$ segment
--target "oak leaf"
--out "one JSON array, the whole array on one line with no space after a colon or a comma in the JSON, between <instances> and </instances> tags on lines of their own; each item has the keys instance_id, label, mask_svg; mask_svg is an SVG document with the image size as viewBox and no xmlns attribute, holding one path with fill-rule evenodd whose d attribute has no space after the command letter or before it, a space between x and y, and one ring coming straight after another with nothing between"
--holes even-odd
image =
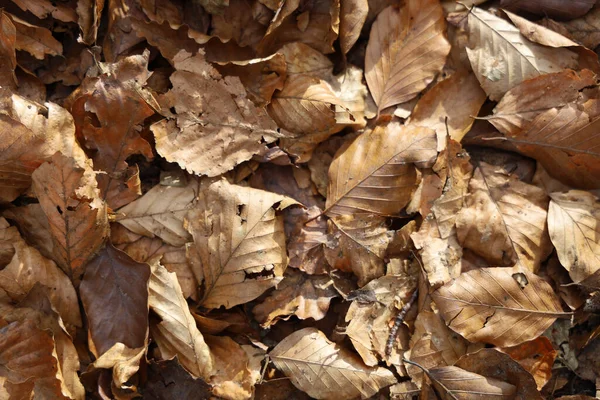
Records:
<instances>
[{"instance_id":1,"label":"oak leaf","mask_svg":"<svg viewBox=\"0 0 600 400\"><path fill-rule=\"evenodd\" d=\"M463 273L457 278L432 293L432 297L439 308L442 316L450 328L465 337L469 341L490 343L500 346L513 346L536 338L558 318L566 317L570 314L562 311L559 300L548 283L541 278L527 271L520 271L510 268L482 268Z\"/></svg>"},{"instance_id":2,"label":"oak leaf","mask_svg":"<svg viewBox=\"0 0 600 400\"><path fill-rule=\"evenodd\" d=\"M377 393L380 389L396 382L394 375L387 369L380 367L366 367L355 355L332 342L321 332L315 328L305 328L289 335L276 346L269 354L276 367L289 377L294 385L312 397L319 399L325 399L354 398L359 396L367 398Z\"/></svg>"},{"instance_id":3,"label":"oak leaf","mask_svg":"<svg viewBox=\"0 0 600 400\"><path fill-rule=\"evenodd\" d=\"M372 26L365 58L365 78L379 112L388 107L402 103L412 99L431 82L443 67L450 49L450 45L445 36L446 27L442 8L438 0L409 0L400 8L393 6L383 9Z\"/></svg>"}]
</instances>

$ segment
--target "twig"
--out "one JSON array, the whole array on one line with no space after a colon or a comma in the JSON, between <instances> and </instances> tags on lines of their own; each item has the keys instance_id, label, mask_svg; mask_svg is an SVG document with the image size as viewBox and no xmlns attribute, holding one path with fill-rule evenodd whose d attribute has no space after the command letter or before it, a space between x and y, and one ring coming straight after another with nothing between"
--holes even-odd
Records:
<instances>
[{"instance_id":1,"label":"twig","mask_svg":"<svg viewBox=\"0 0 600 400\"><path fill-rule=\"evenodd\" d=\"M394 324L390 330L389 336L386 345L386 356L389 357L391 355L394 343L396 341L399 328L403 322L406 315L416 300L418 296L418 287L412 294L408 302L406 302L400 311L395 320Z\"/></svg>"}]
</instances>

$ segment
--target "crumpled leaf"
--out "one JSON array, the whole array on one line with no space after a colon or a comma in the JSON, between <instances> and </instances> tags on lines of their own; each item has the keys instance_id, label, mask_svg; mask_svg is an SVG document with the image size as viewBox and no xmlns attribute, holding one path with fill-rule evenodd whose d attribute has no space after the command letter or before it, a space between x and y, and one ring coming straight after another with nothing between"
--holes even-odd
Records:
<instances>
[{"instance_id":1,"label":"crumpled leaf","mask_svg":"<svg viewBox=\"0 0 600 400\"><path fill-rule=\"evenodd\" d=\"M546 227L548 197L544 191L533 185L520 181L517 175L509 173L507 167L499 167L478 161L469 185L469 194L465 199L465 204L456 217L457 238L464 247L472 250L494 265L501 266L511 266L515 264L521 268L535 272L539 269L541 261L545 260L552 250Z\"/></svg>"},{"instance_id":2,"label":"crumpled leaf","mask_svg":"<svg viewBox=\"0 0 600 400\"><path fill-rule=\"evenodd\" d=\"M463 273L457 278L433 292L432 296L449 328L459 333L469 341L490 343L499 346L513 346L536 338L558 318L566 317L571 314L563 312L558 297L543 279L527 271L518 271L511 268L480 268Z\"/></svg>"},{"instance_id":3,"label":"crumpled leaf","mask_svg":"<svg viewBox=\"0 0 600 400\"><path fill-rule=\"evenodd\" d=\"M192 239L183 226L184 217L192 205L199 192L199 184L198 180L191 178L184 187L157 185L151 189L138 199L118 210L117 221L130 230L138 234L150 237L158 236L171 246L182 246Z\"/></svg>"},{"instance_id":4,"label":"crumpled leaf","mask_svg":"<svg viewBox=\"0 0 600 400\"><path fill-rule=\"evenodd\" d=\"M473 7L468 14L469 43L466 50L474 72L485 91L492 100L499 100L506 92L527 79L548 73L557 72L565 68L577 68L577 54L567 49L553 49L530 42L521 35L518 29L506 21L480 8Z\"/></svg>"},{"instance_id":5,"label":"crumpled leaf","mask_svg":"<svg viewBox=\"0 0 600 400\"><path fill-rule=\"evenodd\" d=\"M238 77L223 77L213 67L204 60L203 52L194 55L181 51L174 59L176 70L171 76L172 88L161 100L165 109L174 108L177 114L155 124L151 128L155 136L157 152L169 161L177 162L181 168L200 175L217 176L233 168L241 162L249 160L254 155L267 153L266 144L275 141L280 135L275 124L263 109L255 106L246 96L246 92Z\"/></svg>"},{"instance_id":6,"label":"crumpled leaf","mask_svg":"<svg viewBox=\"0 0 600 400\"><path fill-rule=\"evenodd\" d=\"M572 190L566 193L552 193L548 214L548 228L552 242L556 249L561 264L568 270L572 280L576 283L590 284L597 287L600 283L598 272L600 268L600 240L597 232L600 219L600 207L597 197L588 192L576 190Z\"/></svg>"},{"instance_id":7,"label":"crumpled leaf","mask_svg":"<svg viewBox=\"0 0 600 400\"><path fill-rule=\"evenodd\" d=\"M578 74L573 71L567 70L560 73L544 75L524 82L506 94L495 110L490 122L506 135L502 139L513 145L522 153L538 160L548 171L553 176L569 184L584 188L600 188L600 164L598 160L600 153L595 149L600 143L600 138L597 134L597 126L600 120L600 94L597 89L589 91L584 97L580 93L584 88L596 85L595 76L589 71L585 70ZM540 96L538 90L547 91L545 96Z\"/></svg>"},{"instance_id":8,"label":"crumpled leaf","mask_svg":"<svg viewBox=\"0 0 600 400\"><path fill-rule=\"evenodd\" d=\"M403 126L394 122L384 127L378 126L371 130L364 132L348 145L339 150L329 169L329 183L325 213L330 216L363 213L370 213L382 215L396 215L407 205L418 182L417 172L413 164L423 167L432 165L437 155L437 144L435 132L431 129L412 126Z\"/></svg>"},{"instance_id":9,"label":"crumpled leaf","mask_svg":"<svg viewBox=\"0 0 600 400\"><path fill-rule=\"evenodd\" d=\"M183 367L194 376L208 380L213 372L213 358L201 332L197 328L196 323L190 311L187 303L181 292L181 288L174 273L169 273L160 263L153 263L152 272L149 283L149 295L148 299L150 308L163 320L151 327L152 338L157 342L162 359L170 359L176 356Z\"/></svg>"},{"instance_id":10,"label":"crumpled leaf","mask_svg":"<svg viewBox=\"0 0 600 400\"><path fill-rule=\"evenodd\" d=\"M276 346L269 354L276 367L289 377L295 386L313 398L322 399L333 399L362 397L367 398L377 393L380 389L396 382L396 378L390 371L380 367L367 367L350 352L329 341L325 335L315 328L305 328L289 335Z\"/></svg>"},{"instance_id":11,"label":"crumpled leaf","mask_svg":"<svg viewBox=\"0 0 600 400\"><path fill-rule=\"evenodd\" d=\"M148 159L153 159L152 149L147 141L139 135L139 125L148 117L154 114L154 110L147 104L141 87L149 77L148 65L149 53L147 50L143 55L128 57L115 64L106 64L101 75L97 77L87 77L81 85L69 98L66 103L74 117L77 129L77 135L93 162L94 170L104 172L96 176L102 199L107 201L111 208L116 209L137 198L141 193L137 167L130 167L125 160L135 154L142 154Z\"/></svg>"},{"instance_id":12,"label":"crumpled leaf","mask_svg":"<svg viewBox=\"0 0 600 400\"><path fill-rule=\"evenodd\" d=\"M255 318L263 327L268 328L279 320L288 320L293 314L300 319L312 318L316 320L323 319L328 311L331 299L338 296L331 279L328 275L309 275L303 272L290 268L285 271L284 279L278 284L276 289L262 302L253 307L253 313Z\"/></svg>"},{"instance_id":13,"label":"crumpled leaf","mask_svg":"<svg viewBox=\"0 0 600 400\"><path fill-rule=\"evenodd\" d=\"M438 0L409 0L400 8L390 6L381 12L372 26L365 58L365 78L379 112L388 107L402 103L412 99L432 81L436 74L441 71L451 47L445 36L446 27L443 11Z\"/></svg>"},{"instance_id":14,"label":"crumpled leaf","mask_svg":"<svg viewBox=\"0 0 600 400\"><path fill-rule=\"evenodd\" d=\"M276 214L276 210L284 209L295 202L289 198L265 191L229 184L225 179L212 184L200 193L198 206L189 212L186 219L187 228L195 241L187 247L189 258L198 281L203 289L200 304L207 308L217 308L224 305L228 308L253 300L265 291L281 281L287 262L282 218Z\"/></svg>"},{"instance_id":15,"label":"crumpled leaf","mask_svg":"<svg viewBox=\"0 0 600 400\"><path fill-rule=\"evenodd\" d=\"M88 263L80 287L80 294L84 309L88 319L89 347L95 356L99 357L107 352L118 343L130 349L136 349L143 348L146 344L148 328L148 281L150 277L150 268L148 264L136 262L126 254L114 248L110 243L98 253L95 258Z\"/></svg>"},{"instance_id":16,"label":"crumpled leaf","mask_svg":"<svg viewBox=\"0 0 600 400\"><path fill-rule=\"evenodd\" d=\"M358 285L363 286L370 281L385 275L385 264L384 260L389 240L385 218L368 215L363 217L345 215L335 217L329 220L330 239L325 248L325 256L331 266L352 273L358 277Z\"/></svg>"},{"instance_id":17,"label":"crumpled leaf","mask_svg":"<svg viewBox=\"0 0 600 400\"><path fill-rule=\"evenodd\" d=\"M82 32L81 33L81 41L88 45L93 45L95 42L97 37L97 33L104 6L104 0L79 0L77 5L78 23Z\"/></svg>"},{"instance_id":18,"label":"crumpled leaf","mask_svg":"<svg viewBox=\"0 0 600 400\"><path fill-rule=\"evenodd\" d=\"M33 174L33 187L48 221L54 245L53 250L53 257L66 274L77 284L87 262L101 246L108 235L108 222L106 205L99 200L94 174L89 167L84 169L76 165L75 161L57 152L49 163L44 163Z\"/></svg>"},{"instance_id":19,"label":"crumpled leaf","mask_svg":"<svg viewBox=\"0 0 600 400\"><path fill-rule=\"evenodd\" d=\"M72 117L67 110L53 103L47 102L43 106L26 99L7 90L0 90L0 188L0 199L7 202L12 201L28 188L31 184L31 174L39 165L48 160L58 151L68 156L74 157L78 162L83 162L84 156L83 152L75 140L75 131Z\"/></svg>"},{"instance_id":20,"label":"crumpled leaf","mask_svg":"<svg viewBox=\"0 0 600 400\"><path fill-rule=\"evenodd\" d=\"M511 10L555 18L564 19L572 19L580 17L584 15L594 6L595 2L594 0L581 0L569 2L565 2L560 0L537 0L533 1L527 0L501 0L501 7Z\"/></svg>"},{"instance_id":21,"label":"crumpled leaf","mask_svg":"<svg viewBox=\"0 0 600 400\"><path fill-rule=\"evenodd\" d=\"M94 368L101 369L112 369L112 388L114 393L115 388L125 390L132 388L126 383L136 374L139 369L141 358L146 354L146 347L134 348L130 348L122 343L118 342L96 359L90 369L90 373Z\"/></svg>"},{"instance_id":22,"label":"crumpled leaf","mask_svg":"<svg viewBox=\"0 0 600 400\"><path fill-rule=\"evenodd\" d=\"M65 323L74 327L81 327L81 317L76 292L68 277L60 270L54 262L45 258L33 247L28 246L20 236L17 229L9 226L4 219L0 217L0 248L6 246L12 249L12 257L6 265L0 264L0 288L7 292L11 299L16 302L23 300L32 288L38 283L50 289L49 296L50 301Z\"/></svg>"}]
</instances>

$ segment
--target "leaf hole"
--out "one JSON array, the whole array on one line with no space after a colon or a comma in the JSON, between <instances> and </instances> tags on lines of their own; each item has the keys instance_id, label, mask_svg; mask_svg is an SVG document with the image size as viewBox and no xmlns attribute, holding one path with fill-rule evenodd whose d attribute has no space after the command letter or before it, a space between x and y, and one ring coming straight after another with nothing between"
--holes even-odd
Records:
<instances>
[{"instance_id":1,"label":"leaf hole","mask_svg":"<svg viewBox=\"0 0 600 400\"><path fill-rule=\"evenodd\" d=\"M63 212L60 206L57 205L56 207L59 214L62 215L63 213Z\"/></svg>"}]
</instances>

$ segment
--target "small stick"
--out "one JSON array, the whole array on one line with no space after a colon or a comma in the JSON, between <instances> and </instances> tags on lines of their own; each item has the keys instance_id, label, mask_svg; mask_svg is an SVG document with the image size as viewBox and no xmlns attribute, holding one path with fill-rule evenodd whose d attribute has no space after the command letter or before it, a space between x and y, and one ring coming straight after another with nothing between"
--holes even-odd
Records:
<instances>
[{"instance_id":1,"label":"small stick","mask_svg":"<svg viewBox=\"0 0 600 400\"><path fill-rule=\"evenodd\" d=\"M418 288L412 293L411 297L407 303L405 303L396 318L394 324L390 330L389 336L386 345L386 356L389 357L391 355L394 343L396 341L398 333L398 329L403 322L406 315L416 300L418 296Z\"/></svg>"}]
</instances>

